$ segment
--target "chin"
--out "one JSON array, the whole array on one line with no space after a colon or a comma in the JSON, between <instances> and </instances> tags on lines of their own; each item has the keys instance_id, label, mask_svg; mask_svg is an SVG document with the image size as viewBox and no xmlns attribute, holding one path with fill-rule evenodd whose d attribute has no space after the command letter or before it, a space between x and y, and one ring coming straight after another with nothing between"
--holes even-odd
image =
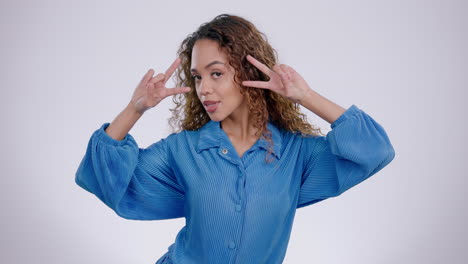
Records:
<instances>
[{"instance_id":1,"label":"chin","mask_svg":"<svg viewBox=\"0 0 468 264\"><path fill-rule=\"evenodd\" d=\"M213 116L209 116L212 121L219 122L225 119L222 118L214 117Z\"/></svg>"},{"instance_id":2,"label":"chin","mask_svg":"<svg viewBox=\"0 0 468 264\"><path fill-rule=\"evenodd\" d=\"M219 122L225 119L225 117L217 114L210 114L208 113L209 118L213 121Z\"/></svg>"}]
</instances>

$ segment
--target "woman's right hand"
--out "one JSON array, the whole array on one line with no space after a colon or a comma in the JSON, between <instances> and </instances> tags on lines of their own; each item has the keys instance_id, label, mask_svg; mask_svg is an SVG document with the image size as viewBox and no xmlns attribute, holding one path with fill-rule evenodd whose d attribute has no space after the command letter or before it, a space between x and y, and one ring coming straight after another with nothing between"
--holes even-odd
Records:
<instances>
[{"instance_id":1,"label":"woman's right hand","mask_svg":"<svg viewBox=\"0 0 468 264\"><path fill-rule=\"evenodd\" d=\"M153 69L150 69L144 76L136 88L134 92L130 103L138 113L143 114L147 110L155 106L166 97L173 95L189 92L191 89L190 87L186 87L166 88L165 85L167 81L172 75L177 68L180 63L180 58L176 58L176 59L166 71L164 74L160 73L153 77L154 71Z\"/></svg>"}]
</instances>

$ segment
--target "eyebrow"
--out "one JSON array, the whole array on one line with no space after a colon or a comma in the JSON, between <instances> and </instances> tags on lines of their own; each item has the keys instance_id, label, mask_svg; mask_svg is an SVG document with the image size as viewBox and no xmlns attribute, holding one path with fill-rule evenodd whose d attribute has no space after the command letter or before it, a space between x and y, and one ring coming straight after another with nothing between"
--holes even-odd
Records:
<instances>
[{"instance_id":1,"label":"eyebrow","mask_svg":"<svg viewBox=\"0 0 468 264\"><path fill-rule=\"evenodd\" d=\"M214 61L205 66L205 70L206 69L215 64L223 64L224 66L224 63L219 61ZM189 71L193 72L197 72L198 71L194 68Z\"/></svg>"}]
</instances>

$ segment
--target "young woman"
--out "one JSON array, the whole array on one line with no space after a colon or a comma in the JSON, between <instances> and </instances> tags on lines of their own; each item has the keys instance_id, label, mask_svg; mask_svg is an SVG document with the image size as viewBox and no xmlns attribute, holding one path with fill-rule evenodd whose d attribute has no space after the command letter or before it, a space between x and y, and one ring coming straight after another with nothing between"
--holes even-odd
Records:
<instances>
[{"instance_id":1,"label":"young woman","mask_svg":"<svg viewBox=\"0 0 468 264\"><path fill-rule=\"evenodd\" d=\"M276 62L275 51L253 24L241 17L223 14L202 25L184 40L178 52L178 57L165 73L157 74L150 68L137 87L129 104L111 123L105 123L92 134L84 157L76 173L76 183L96 196L123 218L139 220L154 220L186 217L186 225L178 233L174 242L156 263L282 263L285 255L296 209L339 195L378 172L394 158L394 150L383 127L355 105L345 109L315 92L293 68ZM172 94L175 104L171 124L177 131L146 148L139 148L133 137L128 133L144 112ZM329 122L332 129L326 136L306 121L306 116L300 112L300 105ZM164 85L177 69L177 88L168 89Z\"/></svg>"}]
</instances>

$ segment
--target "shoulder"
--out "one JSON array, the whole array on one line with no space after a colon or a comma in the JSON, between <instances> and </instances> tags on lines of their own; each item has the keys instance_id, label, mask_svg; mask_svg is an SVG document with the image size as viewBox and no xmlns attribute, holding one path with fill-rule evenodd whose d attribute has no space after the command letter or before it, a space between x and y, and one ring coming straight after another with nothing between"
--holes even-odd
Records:
<instances>
[{"instance_id":1,"label":"shoulder","mask_svg":"<svg viewBox=\"0 0 468 264\"><path fill-rule=\"evenodd\" d=\"M327 147L329 143L326 136L318 135L306 135L298 133L287 132L287 138L289 138L289 142L297 148L298 148L300 152L306 155L312 155L315 153L321 152Z\"/></svg>"},{"instance_id":2,"label":"shoulder","mask_svg":"<svg viewBox=\"0 0 468 264\"><path fill-rule=\"evenodd\" d=\"M322 142L326 140L326 136L316 135L305 134L290 132L292 131L285 131L281 134L283 134L283 138L287 140L302 144L316 144Z\"/></svg>"},{"instance_id":3,"label":"shoulder","mask_svg":"<svg viewBox=\"0 0 468 264\"><path fill-rule=\"evenodd\" d=\"M163 142L169 146L171 146L179 144L184 144L193 140L194 139L198 138L199 132L200 131L195 131L181 130L183 131L175 132L171 133L164 138L160 139L159 141L154 143L155 144L156 144L162 141Z\"/></svg>"},{"instance_id":4,"label":"shoulder","mask_svg":"<svg viewBox=\"0 0 468 264\"><path fill-rule=\"evenodd\" d=\"M182 130L182 131L169 134L168 136L153 144L157 144L162 143L166 149L167 151L176 152L180 151L187 150L195 145L198 141L199 136L200 132L198 130L194 131Z\"/></svg>"}]
</instances>

